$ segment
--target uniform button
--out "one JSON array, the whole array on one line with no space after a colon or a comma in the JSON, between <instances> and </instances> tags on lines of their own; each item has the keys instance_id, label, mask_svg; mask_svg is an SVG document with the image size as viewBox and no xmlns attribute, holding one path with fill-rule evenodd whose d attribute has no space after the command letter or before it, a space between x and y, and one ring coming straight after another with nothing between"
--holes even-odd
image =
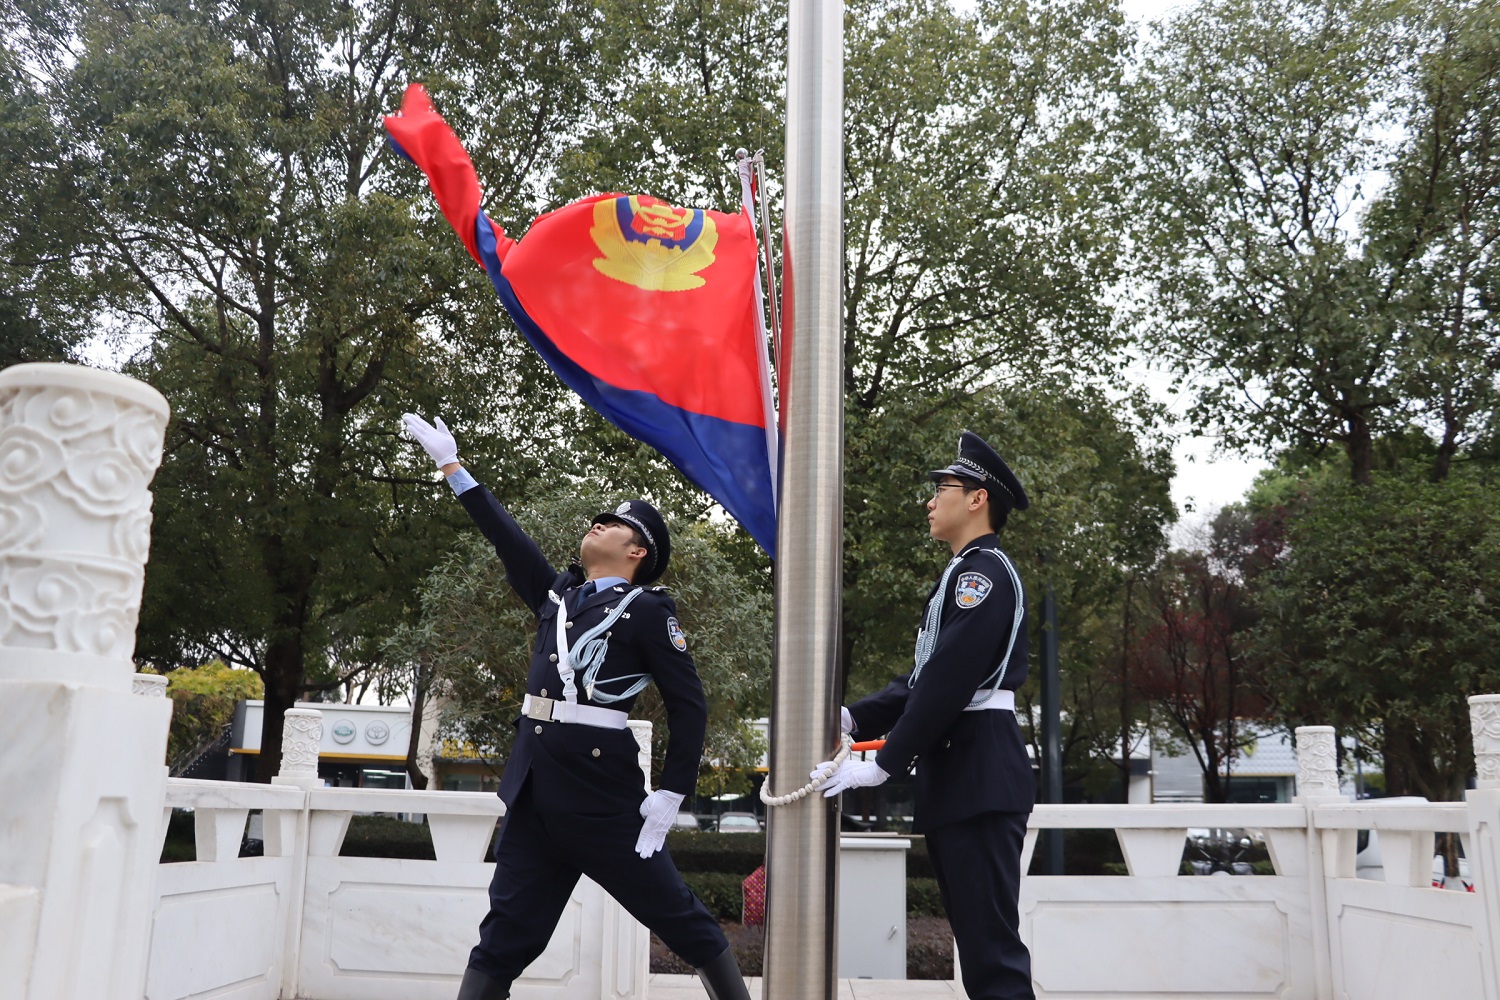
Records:
<instances>
[{"instance_id":1,"label":"uniform button","mask_svg":"<svg viewBox=\"0 0 1500 1000\"><path fill-rule=\"evenodd\" d=\"M605 636L605 638L610 638L612 635L612 631L606 631Z\"/></svg>"},{"instance_id":2,"label":"uniform button","mask_svg":"<svg viewBox=\"0 0 1500 1000\"><path fill-rule=\"evenodd\" d=\"M597 758L601 755L601 751L597 748L595 748L591 751L591 755L596 758Z\"/></svg>"},{"instance_id":3,"label":"uniform button","mask_svg":"<svg viewBox=\"0 0 1500 1000\"><path fill-rule=\"evenodd\" d=\"M951 748L951 740L947 740L943 743L945 748Z\"/></svg>"},{"instance_id":4,"label":"uniform button","mask_svg":"<svg viewBox=\"0 0 1500 1000\"><path fill-rule=\"evenodd\" d=\"M540 697L544 698L548 696L548 693L546 689L540 689Z\"/></svg>"},{"instance_id":5,"label":"uniform button","mask_svg":"<svg viewBox=\"0 0 1500 1000\"><path fill-rule=\"evenodd\" d=\"M569 629L570 629L574 626L573 622L569 621L568 623L567 621L565 627Z\"/></svg>"},{"instance_id":6,"label":"uniform button","mask_svg":"<svg viewBox=\"0 0 1500 1000\"><path fill-rule=\"evenodd\" d=\"M537 734L541 734L544 728L540 725L537 725L533 731Z\"/></svg>"},{"instance_id":7,"label":"uniform button","mask_svg":"<svg viewBox=\"0 0 1500 1000\"><path fill-rule=\"evenodd\" d=\"M555 653L551 654L549 658L551 662L558 662L558 655Z\"/></svg>"}]
</instances>

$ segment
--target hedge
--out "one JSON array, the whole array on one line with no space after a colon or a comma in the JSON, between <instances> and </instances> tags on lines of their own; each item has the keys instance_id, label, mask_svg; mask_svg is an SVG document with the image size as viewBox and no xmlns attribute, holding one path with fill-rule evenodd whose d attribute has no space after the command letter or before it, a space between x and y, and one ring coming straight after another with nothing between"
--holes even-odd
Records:
<instances>
[{"instance_id":1,"label":"hedge","mask_svg":"<svg viewBox=\"0 0 1500 1000\"><path fill-rule=\"evenodd\" d=\"M725 834L692 831L673 831L668 834L667 845L680 872L724 872L748 875L765 863L766 837L764 833ZM933 878L934 874L927 852L925 837L909 837L911 847L906 853L906 873L909 878Z\"/></svg>"},{"instance_id":2,"label":"hedge","mask_svg":"<svg viewBox=\"0 0 1500 1000\"><path fill-rule=\"evenodd\" d=\"M701 900L712 915L718 920L738 923L743 919L743 877L736 874L717 872L683 872L684 883ZM945 916L935 880L930 878L907 878L907 916Z\"/></svg>"}]
</instances>

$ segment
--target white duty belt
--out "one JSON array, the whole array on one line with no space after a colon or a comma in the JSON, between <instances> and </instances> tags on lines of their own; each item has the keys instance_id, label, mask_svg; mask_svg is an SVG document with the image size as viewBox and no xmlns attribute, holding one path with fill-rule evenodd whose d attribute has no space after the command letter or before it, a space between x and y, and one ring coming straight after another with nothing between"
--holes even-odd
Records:
<instances>
[{"instance_id":1,"label":"white duty belt","mask_svg":"<svg viewBox=\"0 0 1500 1000\"><path fill-rule=\"evenodd\" d=\"M963 711L1004 710L1015 711L1015 694L1013 690L997 688L986 701L979 704L967 706Z\"/></svg>"},{"instance_id":2,"label":"white duty belt","mask_svg":"<svg viewBox=\"0 0 1500 1000\"><path fill-rule=\"evenodd\" d=\"M601 728L618 730L627 728L628 716L626 712L557 699L534 696L527 693L523 699L522 712L525 717L541 721L586 725Z\"/></svg>"}]
</instances>

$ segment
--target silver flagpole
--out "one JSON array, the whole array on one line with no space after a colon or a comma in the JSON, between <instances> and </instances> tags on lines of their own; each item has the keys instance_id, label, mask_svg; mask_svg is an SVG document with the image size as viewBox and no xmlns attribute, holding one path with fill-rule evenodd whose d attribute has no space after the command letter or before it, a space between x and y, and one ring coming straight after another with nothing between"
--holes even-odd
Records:
<instances>
[{"instance_id":1,"label":"silver flagpole","mask_svg":"<svg viewBox=\"0 0 1500 1000\"><path fill-rule=\"evenodd\" d=\"M767 280L766 289L775 363L780 365L780 329L781 323L779 293L774 266L774 256L771 241L768 192L766 186L766 169L762 150L757 153L754 159L758 192L759 221L761 226L764 263Z\"/></svg>"},{"instance_id":2,"label":"silver flagpole","mask_svg":"<svg viewBox=\"0 0 1500 1000\"><path fill-rule=\"evenodd\" d=\"M801 786L816 763L830 759L838 747L839 653L841 614L843 376L842 339L842 203L843 3L839 0L791 0L789 9L782 336L779 361L784 450L775 593L775 635L769 777L778 793ZM769 1000L835 1000L836 882L838 862L838 814L820 794L769 810L764 995Z\"/></svg>"}]
</instances>

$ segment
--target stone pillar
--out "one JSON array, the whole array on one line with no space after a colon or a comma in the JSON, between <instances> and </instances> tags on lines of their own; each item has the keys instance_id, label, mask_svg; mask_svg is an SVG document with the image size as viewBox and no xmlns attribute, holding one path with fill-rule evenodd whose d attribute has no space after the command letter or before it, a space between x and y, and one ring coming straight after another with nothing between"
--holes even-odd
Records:
<instances>
[{"instance_id":1,"label":"stone pillar","mask_svg":"<svg viewBox=\"0 0 1500 1000\"><path fill-rule=\"evenodd\" d=\"M132 693L139 696L161 698L165 698L168 684L168 679L164 676L145 673L138 673L133 675L132 682Z\"/></svg>"},{"instance_id":2,"label":"stone pillar","mask_svg":"<svg viewBox=\"0 0 1500 1000\"><path fill-rule=\"evenodd\" d=\"M1305 843L1306 870L1309 882L1315 975L1314 989L1317 1000L1330 1000L1335 994L1334 971L1340 961L1335 949L1336 929L1331 926L1325 877L1354 877L1354 831L1320 831L1315 826L1313 813L1318 804L1340 801L1335 730L1328 726L1302 726L1295 729L1295 750L1298 768L1296 802L1303 804L1308 812Z\"/></svg>"},{"instance_id":3,"label":"stone pillar","mask_svg":"<svg viewBox=\"0 0 1500 1000\"><path fill-rule=\"evenodd\" d=\"M1466 793L1469 831L1466 846L1475 891L1479 898L1482 911L1475 931L1480 943L1481 965L1487 1000L1500 1000L1500 943L1496 940L1500 932L1500 695L1491 694L1469 697L1471 727L1477 774L1476 788Z\"/></svg>"},{"instance_id":4,"label":"stone pillar","mask_svg":"<svg viewBox=\"0 0 1500 1000\"><path fill-rule=\"evenodd\" d=\"M322 732L322 714L320 710L292 708L285 711L282 738L282 752L280 770L274 783L282 784L299 783L307 778L316 782L318 770Z\"/></svg>"},{"instance_id":5,"label":"stone pillar","mask_svg":"<svg viewBox=\"0 0 1500 1000\"><path fill-rule=\"evenodd\" d=\"M161 456L169 405L153 388L124 376L76 366L27 363L0 372L0 710L5 738L0 744L0 968L5 996L28 1000L137 1000L142 995L159 856L170 700L132 695L134 637L149 544L151 498L148 487Z\"/></svg>"},{"instance_id":6,"label":"stone pillar","mask_svg":"<svg viewBox=\"0 0 1500 1000\"><path fill-rule=\"evenodd\" d=\"M1297 798L1339 796L1339 787L1335 733L1332 726L1302 726L1295 729L1295 751L1298 769Z\"/></svg>"},{"instance_id":7,"label":"stone pillar","mask_svg":"<svg viewBox=\"0 0 1500 1000\"><path fill-rule=\"evenodd\" d=\"M644 784L647 792L652 791L650 779L652 760L652 736L653 728L651 722L642 720L629 720L627 724L638 745L638 763L643 773Z\"/></svg>"},{"instance_id":8,"label":"stone pillar","mask_svg":"<svg viewBox=\"0 0 1500 1000\"><path fill-rule=\"evenodd\" d=\"M280 996L287 997L299 996L300 952L312 817L308 794L304 796L302 809L295 811L269 811L262 816L266 856L292 857L292 871L287 894L278 923L283 930ZM321 786L318 769L323 728L321 710L293 708L285 711L280 769L271 784L297 787L308 793ZM336 820L346 825L349 814L344 814ZM341 841L343 833L341 828L336 834ZM324 820L334 820L325 812Z\"/></svg>"}]
</instances>

